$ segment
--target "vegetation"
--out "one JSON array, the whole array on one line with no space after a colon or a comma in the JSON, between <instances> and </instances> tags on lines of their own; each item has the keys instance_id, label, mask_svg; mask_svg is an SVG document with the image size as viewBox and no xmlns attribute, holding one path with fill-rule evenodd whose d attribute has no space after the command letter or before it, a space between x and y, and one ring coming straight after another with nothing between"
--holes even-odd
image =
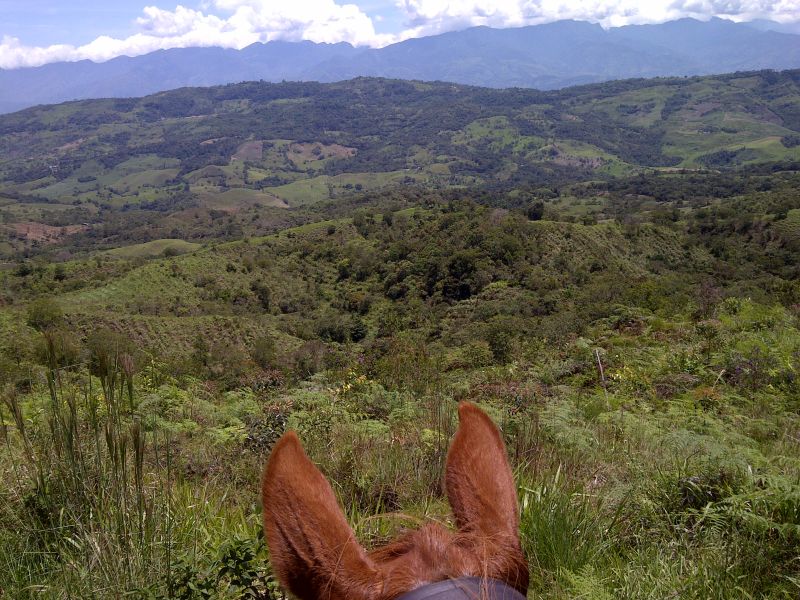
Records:
<instances>
[{"instance_id":1,"label":"vegetation","mask_svg":"<svg viewBox=\"0 0 800 600\"><path fill-rule=\"evenodd\" d=\"M798 91L800 71L764 71L709 77L667 78L613 82L547 92L520 89L494 90L439 83L422 83L363 78L335 84L297 83L248 83L201 89L182 89L137 99L92 100L33 108L0 117L0 260L26 254L61 259L90 251L176 238L195 243L269 233L320 218L309 205L326 200L340 203L367 193L384 194L414 186L427 190L487 187L508 191L533 183L555 194L576 181L607 181L653 169L727 170L769 164L781 169L800 161Z\"/></svg>"},{"instance_id":2,"label":"vegetation","mask_svg":"<svg viewBox=\"0 0 800 600\"><path fill-rule=\"evenodd\" d=\"M772 146L751 160L726 143L698 137L704 148L678 155L691 169L653 167L654 156L672 147L698 109L696 89L715 89L726 123L753 89L784 109L765 126L796 131L794 73L614 83L549 94L432 86L418 96L420 84L366 80L328 86L251 84L170 93L142 100L89 102L37 109L0 119L7 136L54 137L66 125L42 118L109 121L120 114L130 142L163 130L215 137L215 127L245 127L250 116L329 103L343 133L326 138L322 108L306 114L307 137L285 130L255 136L274 145L229 143L224 164L205 164L206 154L160 160L181 179L147 210L79 203L78 210L97 210L86 230L39 247L10 245L8 268L0 271L0 588L8 597L280 598L261 533L258 481L271 445L288 428L298 430L311 457L329 477L361 541L375 545L428 517L449 522L440 480L458 400L478 401L502 427L519 483L523 542L532 570L531 598L795 598L800 590L800 310L800 177L792 147L776 162ZM537 127L571 132L555 105L584 120L586 140L542 143L590 161L560 166L548 148L526 164L519 153L521 115L545 111ZM238 189L274 195L285 186L354 185L299 207L255 207L253 193L225 199L208 179L241 177ZM615 124L638 113L629 97L646 93L660 119L653 118L645 161ZM471 150L488 168L442 181L439 143ZM199 196L237 209L197 227L198 237L163 232L194 221ZM6 211L16 211L39 184L9 181L23 159L6 162ZM408 171L415 182L394 180L395 157L414 137L421 170ZM713 170L699 167L697 156L736 151L736 156ZM375 106L419 113L417 125L397 123ZM446 135L424 133L446 119L470 119ZM502 114L471 116L468 110L495 110L502 100L513 106ZM341 98L362 90L365 104L352 109ZM135 158L123 161L78 175L97 177ZM464 110L437 103L463 93ZM383 155L380 170L353 170ZM685 92L665 105L662 87ZM264 127L295 127L266 117ZM347 128L357 120L361 141Z\"/></svg>"}]
</instances>

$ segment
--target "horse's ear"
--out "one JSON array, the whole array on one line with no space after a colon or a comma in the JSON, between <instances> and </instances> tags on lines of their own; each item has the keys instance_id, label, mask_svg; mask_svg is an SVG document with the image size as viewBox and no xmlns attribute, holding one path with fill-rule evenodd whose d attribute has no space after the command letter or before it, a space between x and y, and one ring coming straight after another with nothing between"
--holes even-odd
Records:
<instances>
[{"instance_id":1,"label":"horse's ear","mask_svg":"<svg viewBox=\"0 0 800 600\"><path fill-rule=\"evenodd\" d=\"M446 492L460 531L467 533L473 533L496 539L503 538L519 546L519 516L516 489L505 447L498 429L484 412L471 403L461 402L459 406L459 426L448 453L445 480Z\"/></svg>"},{"instance_id":2,"label":"horse's ear","mask_svg":"<svg viewBox=\"0 0 800 600\"><path fill-rule=\"evenodd\" d=\"M270 560L280 582L300 600L350 598L357 600L367 600L375 597L379 584L378 572L354 536L327 480L307 457L296 434L290 430L276 443L264 472L262 490L264 528L270 552Z\"/></svg>"},{"instance_id":3,"label":"horse's ear","mask_svg":"<svg viewBox=\"0 0 800 600\"><path fill-rule=\"evenodd\" d=\"M459 426L448 453L445 478L447 494L461 535L463 547L470 548L479 570L471 575L500 579L524 594L528 592L529 574L527 562L521 548L519 533L519 514L515 484L500 432L488 416L473 404L463 401L459 406Z\"/></svg>"}]
</instances>

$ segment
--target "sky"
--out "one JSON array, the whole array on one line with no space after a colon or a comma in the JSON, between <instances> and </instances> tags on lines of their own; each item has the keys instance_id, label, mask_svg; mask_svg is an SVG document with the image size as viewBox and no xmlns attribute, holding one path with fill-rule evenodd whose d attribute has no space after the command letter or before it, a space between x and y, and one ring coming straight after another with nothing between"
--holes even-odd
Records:
<instances>
[{"instance_id":1,"label":"sky","mask_svg":"<svg viewBox=\"0 0 800 600\"><path fill-rule=\"evenodd\" d=\"M200 46L218 46L239 49L256 42L309 40L330 43L343 41L360 46L380 47L402 40L480 25L502 28L539 24L564 19L576 19L598 23L605 27L661 22L687 17L704 20L717 17L740 21L763 19L784 23L800 23L800 0L374 0L185 0L179 4L171 0L0 0L0 68L7 69L36 66L52 62L88 59L100 62L122 55L134 56L166 48Z\"/></svg>"}]
</instances>

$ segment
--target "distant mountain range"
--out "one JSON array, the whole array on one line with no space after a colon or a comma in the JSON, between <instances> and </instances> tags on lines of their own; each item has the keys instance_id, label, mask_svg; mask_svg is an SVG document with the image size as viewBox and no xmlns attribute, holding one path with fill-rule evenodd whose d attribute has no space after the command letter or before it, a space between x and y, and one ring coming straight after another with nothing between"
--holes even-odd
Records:
<instances>
[{"instance_id":1,"label":"distant mountain range","mask_svg":"<svg viewBox=\"0 0 800 600\"><path fill-rule=\"evenodd\" d=\"M605 30L599 25L576 21L562 21L530 27L499 29L480 27L428 37L411 39L379 49L357 48L346 43L318 44L309 41L256 43L241 50L214 48L193 48L164 50L137 57L121 57L102 63L91 62L55 63L35 68L0 70L0 112L10 112L30 106L85 98L138 96L186 86L207 86L250 80L280 81L289 80L330 82L364 76L447 81L498 88L511 87L550 89L622 78L713 74L748 70L800 68L800 30L767 21L738 23L716 18L706 22L686 18L657 25L626 26Z\"/></svg>"}]
</instances>

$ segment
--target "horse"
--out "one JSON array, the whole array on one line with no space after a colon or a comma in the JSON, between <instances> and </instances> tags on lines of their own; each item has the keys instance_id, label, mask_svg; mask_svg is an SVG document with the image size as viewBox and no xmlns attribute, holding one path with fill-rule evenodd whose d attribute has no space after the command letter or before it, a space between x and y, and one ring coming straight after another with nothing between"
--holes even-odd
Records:
<instances>
[{"instance_id":1,"label":"horse","mask_svg":"<svg viewBox=\"0 0 800 600\"><path fill-rule=\"evenodd\" d=\"M271 563L281 585L299 600L460 600L467 598L522 600L528 591L529 571L519 538L519 511L515 484L500 430L483 411L470 402L461 402L458 409L459 425L448 452L444 480L446 494L455 518L456 532L432 522L402 535L387 545L368 552L358 543L328 481L307 456L296 433L288 430L274 445L262 477L263 522Z\"/></svg>"}]
</instances>

